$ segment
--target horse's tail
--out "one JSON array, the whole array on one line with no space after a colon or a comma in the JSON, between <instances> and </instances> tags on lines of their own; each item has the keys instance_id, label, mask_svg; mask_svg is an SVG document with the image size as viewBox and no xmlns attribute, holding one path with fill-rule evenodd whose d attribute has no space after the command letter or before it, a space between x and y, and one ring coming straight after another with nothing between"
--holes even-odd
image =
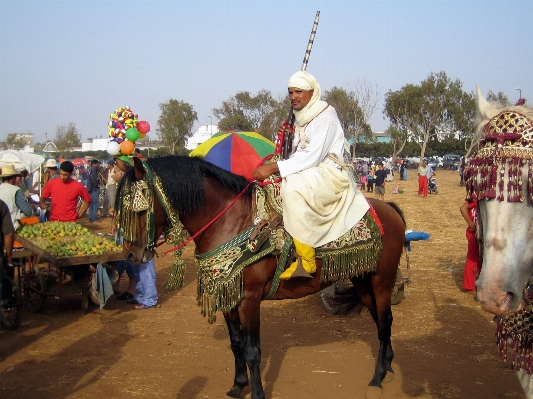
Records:
<instances>
[{"instance_id":1,"label":"horse's tail","mask_svg":"<svg viewBox=\"0 0 533 399\"><path fill-rule=\"evenodd\" d=\"M330 299L332 304L337 310L336 314L340 315L344 315L353 314L358 315L364 307L364 305L361 301L357 293L355 286L351 285L343 288L336 287L334 297Z\"/></svg>"},{"instance_id":2,"label":"horse's tail","mask_svg":"<svg viewBox=\"0 0 533 399\"><path fill-rule=\"evenodd\" d=\"M385 202L394 209L400 216L401 217L404 224L405 227L406 225L406 221L403 212L399 207L398 205L393 202Z\"/></svg>"},{"instance_id":3,"label":"horse's tail","mask_svg":"<svg viewBox=\"0 0 533 399\"><path fill-rule=\"evenodd\" d=\"M402 210L400 209L398 205L393 202L387 202L387 204L391 206L400 216L401 217L404 224L405 227L406 225L406 221ZM406 239L404 242L404 249L408 248L409 244L409 243Z\"/></svg>"}]
</instances>

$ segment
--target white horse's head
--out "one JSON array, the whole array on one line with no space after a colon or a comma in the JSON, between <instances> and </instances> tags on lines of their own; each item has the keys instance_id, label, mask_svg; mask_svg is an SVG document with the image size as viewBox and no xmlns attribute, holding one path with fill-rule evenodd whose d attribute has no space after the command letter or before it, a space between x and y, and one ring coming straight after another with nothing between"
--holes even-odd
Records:
<instances>
[{"instance_id":1,"label":"white horse's head","mask_svg":"<svg viewBox=\"0 0 533 399\"><path fill-rule=\"evenodd\" d=\"M503 107L485 101L478 88L477 104L478 108L478 126L477 133L481 139L479 147L472 156L465 170L465 176L467 187L467 197L474 195L478 196L480 229L483 251L483 261L481 275L477 281L478 297L484 310L500 316L516 310L521 306L524 300L524 292L532 279L531 294L533 291L533 109L525 106Z\"/></svg>"}]
</instances>

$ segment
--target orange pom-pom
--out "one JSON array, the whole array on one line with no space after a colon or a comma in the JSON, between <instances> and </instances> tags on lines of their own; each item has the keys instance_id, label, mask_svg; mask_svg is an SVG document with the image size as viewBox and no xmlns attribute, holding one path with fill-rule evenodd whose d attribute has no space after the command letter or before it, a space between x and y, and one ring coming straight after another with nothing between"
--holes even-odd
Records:
<instances>
[{"instance_id":1,"label":"orange pom-pom","mask_svg":"<svg viewBox=\"0 0 533 399\"><path fill-rule=\"evenodd\" d=\"M133 142L128 140L124 140L121 144L120 142L120 152L125 155L129 155L133 153L134 149L134 144Z\"/></svg>"}]
</instances>

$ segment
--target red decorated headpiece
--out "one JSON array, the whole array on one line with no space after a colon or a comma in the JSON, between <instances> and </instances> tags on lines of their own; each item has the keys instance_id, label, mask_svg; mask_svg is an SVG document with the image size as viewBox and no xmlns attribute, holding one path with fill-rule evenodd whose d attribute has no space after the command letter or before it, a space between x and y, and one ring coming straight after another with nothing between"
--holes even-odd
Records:
<instances>
[{"instance_id":1,"label":"red decorated headpiece","mask_svg":"<svg viewBox=\"0 0 533 399\"><path fill-rule=\"evenodd\" d=\"M485 137L480 143L478 150L473 154L464 171L467 193L467 198L471 198L473 193L477 193L479 200L496 198L500 201L506 200L510 202L524 201L523 187L525 182L528 197L533 203L533 178L532 174L533 154L533 120L519 112L512 110L505 110L494 117L484 125L483 130ZM524 168L527 168L527 181L523 182ZM505 199L504 191L508 195Z\"/></svg>"}]
</instances>

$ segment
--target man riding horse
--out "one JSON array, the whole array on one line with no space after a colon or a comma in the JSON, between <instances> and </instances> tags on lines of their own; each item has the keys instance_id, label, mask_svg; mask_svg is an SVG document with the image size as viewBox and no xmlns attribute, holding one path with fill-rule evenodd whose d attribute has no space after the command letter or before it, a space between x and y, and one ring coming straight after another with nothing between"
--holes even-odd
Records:
<instances>
[{"instance_id":1,"label":"man riding horse","mask_svg":"<svg viewBox=\"0 0 533 399\"><path fill-rule=\"evenodd\" d=\"M280 278L302 277L299 272L295 274L299 261L307 273L316 273L315 249L340 237L348 231L362 218L369 208L368 203L351 178L343 159L344 143L344 133L335 109L330 105L320 99L321 93L320 85L312 74L300 71L290 77L288 84L288 93L295 116L295 133L292 145L293 151L289 159L262 165L253 171L253 177L262 181L278 171L282 177L281 194L285 229L293 238L298 259L294 262L281 274ZM278 130L285 129L283 125Z\"/></svg>"}]
</instances>

